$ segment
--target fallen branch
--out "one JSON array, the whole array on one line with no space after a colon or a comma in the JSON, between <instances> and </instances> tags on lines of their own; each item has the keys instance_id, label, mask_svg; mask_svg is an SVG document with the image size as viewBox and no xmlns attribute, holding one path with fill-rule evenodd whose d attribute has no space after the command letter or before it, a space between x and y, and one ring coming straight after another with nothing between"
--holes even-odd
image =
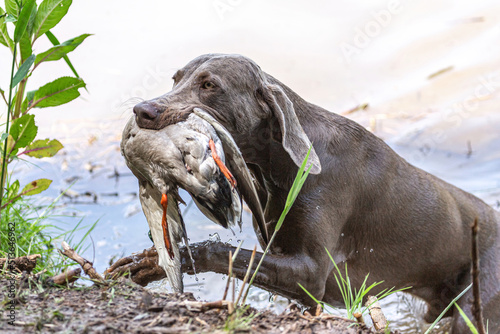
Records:
<instances>
[{"instance_id":1,"label":"fallen branch","mask_svg":"<svg viewBox=\"0 0 500 334\"><path fill-rule=\"evenodd\" d=\"M79 278L81 273L81 269L79 268L73 268L75 269L67 270L60 274L51 277L47 279L47 284L50 285L67 285L74 282Z\"/></svg>"},{"instance_id":2,"label":"fallen branch","mask_svg":"<svg viewBox=\"0 0 500 334\"><path fill-rule=\"evenodd\" d=\"M478 226L478 220L476 217L472 226L472 265L471 272L473 284L472 288L473 292L474 302L472 308L472 312L476 321L477 325L477 329L479 334L485 334L486 332L483 321L481 302L480 291L479 275L480 271L479 266L478 234L479 227Z\"/></svg>"},{"instance_id":3,"label":"fallen branch","mask_svg":"<svg viewBox=\"0 0 500 334\"><path fill-rule=\"evenodd\" d=\"M104 283L105 282L103 278L93 267L93 263L85 259L78 254L77 254L75 250L70 247L67 243L63 241L62 244L63 251L59 250L60 253L73 260L79 264L87 275L93 280L100 283Z\"/></svg>"},{"instance_id":4,"label":"fallen branch","mask_svg":"<svg viewBox=\"0 0 500 334\"><path fill-rule=\"evenodd\" d=\"M387 326L387 321L383 313L379 302L378 301L377 297L373 296L368 296L365 306L368 308L374 327L376 331L384 330Z\"/></svg>"},{"instance_id":5,"label":"fallen branch","mask_svg":"<svg viewBox=\"0 0 500 334\"><path fill-rule=\"evenodd\" d=\"M203 312L212 309L227 309L232 302L224 300L218 300L220 301L208 302L191 301L173 302L167 302L163 307L167 309L172 309L182 307L187 309L191 311Z\"/></svg>"},{"instance_id":6,"label":"fallen branch","mask_svg":"<svg viewBox=\"0 0 500 334\"><path fill-rule=\"evenodd\" d=\"M20 272L26 271L29 273L35 268L36 264L38 258L42 258L40 254L34 254L32 255L24 256L11 259L7 258L0 258L0 267L6 267L9 271L14 272L12 271L17 270Z\"/></svg>"}]
</instances>

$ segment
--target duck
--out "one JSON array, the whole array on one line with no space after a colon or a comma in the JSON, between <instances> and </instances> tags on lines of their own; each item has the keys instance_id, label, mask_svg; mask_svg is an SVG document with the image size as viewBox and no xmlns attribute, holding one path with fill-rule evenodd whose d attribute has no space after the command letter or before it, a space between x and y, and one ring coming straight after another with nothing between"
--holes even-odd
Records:
<instances>
[{"instance_id":1,"label":"duck","mask_svg":"<svg viewBox=\"0 0 500 334\"><path fill-rule=\"evenodd\" d=\"M263 240L267 243L267 235L262 209L251 174L238 148L229 132L209 114L200 108L195 108L186 119L169 125L159 130L154 130L139 128L133 116L124 128L120 148L127 165L139 182L139 198L150 229L151 236L159 256L159 266L163 268L173 292L183 292L179 245L182 240L189 250L186 227L178 203L185 204L178 192L179 188L186 190L202 213L209 219L225 228L242 227L242 197L251 210Z\"/></svg>"}]
</instances>

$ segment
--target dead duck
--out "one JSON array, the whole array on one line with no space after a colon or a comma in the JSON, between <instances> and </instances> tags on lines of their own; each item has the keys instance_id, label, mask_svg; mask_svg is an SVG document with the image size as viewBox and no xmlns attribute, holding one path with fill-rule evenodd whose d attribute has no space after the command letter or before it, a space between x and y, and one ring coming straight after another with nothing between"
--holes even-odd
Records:
<instances>
[{"instance_id":1,"label":"dead duck","mask_svg":"<svg viewBox=\"0 0 500 334\"><path fill-rule=\"evenodd\" d=\"M125 158L127 165L139 180L139 192L141 204L150 228L152 238L159 255L159 264L165 271L174 292L183 292L183 287L178 243L183 239L188 246L185 226L178 203L183 201L178 194L178 187L186 190L191 196L201 212L214 222L226 228L237 225L241 226L242 194L253 213L256 221L260 227L263 240L267 241L263 213L251 176L241 155L230 134L214 119L201 109L196 109L185 120L168 126L160 130L151 130L139 128L134 118L130 119L124 130L121 145L122 154Z\"/></svg>"}]
</instances>

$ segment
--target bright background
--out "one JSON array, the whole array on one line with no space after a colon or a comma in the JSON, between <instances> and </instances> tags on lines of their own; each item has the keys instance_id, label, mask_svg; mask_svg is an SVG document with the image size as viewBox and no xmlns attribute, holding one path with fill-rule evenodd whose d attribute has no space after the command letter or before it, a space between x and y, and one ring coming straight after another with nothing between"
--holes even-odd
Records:
<instances>
[{"instance_id":1,"label":"bright background","mask_svg":"<svg viewBox=\"0 0 500 334\"><path fill-rule=\"evenodd\" d=\"M81 217L89 224L99 219L98 226L92 235L93 245L84 255L94 259L98 269L103 272L111 256L127 254L150 246L146 223L134 193L138 190L135 180L128 174L118 150L121 130L136 101L153 98L170 90L172 73L197 56L206 53L238 53L247 56L309 101L336 113L343 114L359 105L368 104L368 108L345 115L358 121L386 141L410 162L471 192L498 208L500 203L500 2L492 0L479 2L443 0L424 2L368 0L360 1L314 1L304 5L304 1L251 1L247 0L175 1L86 0L74 2L67 15L53 31L61 42L86 32L94 34L69 56L86 83L89 93L82 91L82 97L62 107L35 110L41 138L48 136L60 139L66 147L57 158L35 162L38 166L18 165L18 177L28 181L36 177L54 178L53 187L43 195L52 199L76 180L60 208L64 213ZM234 237L201 217L194 209L185 216L191 241L205 240L209 233L218 232L223 240L244 238L246 248L252 248L255 241L245 215L246 227ZM29 83L33 89L58 76L72 74L62 62L42 64ZM190 288L199 296L210 299L220 298L223 283L219 275L200 275L203 286ZM0 47L0 87L6 88L10 69L9 51ZM392 319L407 318L399 300L393 308ZM34 52L42 52L50 46L42 37ZM422 324L412 324L400 322L417 333ZM60 219L71 228L76 219ZM186 285L195 281L190 277L185 278ZM122 177L110 178L116 170ZM6 107L2 106L0 112L5 116Z\"/></svg>"}]
</instances>

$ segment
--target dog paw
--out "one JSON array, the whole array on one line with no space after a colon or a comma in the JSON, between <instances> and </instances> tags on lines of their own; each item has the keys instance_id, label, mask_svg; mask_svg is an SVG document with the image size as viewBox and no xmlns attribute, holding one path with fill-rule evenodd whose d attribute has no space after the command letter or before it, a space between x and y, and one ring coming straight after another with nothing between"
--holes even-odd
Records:
<instances>
[{"instance_id":1,"label":"dog paw","mask_svg":"<svg viewBox=\"0 0 500 334\"><path fill-rule=\"evenodd\" d=\"M105 276L109 279L115 279L121 276L125 276L130 277L132 281L140 285L144 286L153 281L159 280L166 277L164 270L158 266L158 255L154 245L153 247L146 249L142 252L133 254L129 256L121 258L111 265L106 271Z\"/></svg>"}]
</instances>

